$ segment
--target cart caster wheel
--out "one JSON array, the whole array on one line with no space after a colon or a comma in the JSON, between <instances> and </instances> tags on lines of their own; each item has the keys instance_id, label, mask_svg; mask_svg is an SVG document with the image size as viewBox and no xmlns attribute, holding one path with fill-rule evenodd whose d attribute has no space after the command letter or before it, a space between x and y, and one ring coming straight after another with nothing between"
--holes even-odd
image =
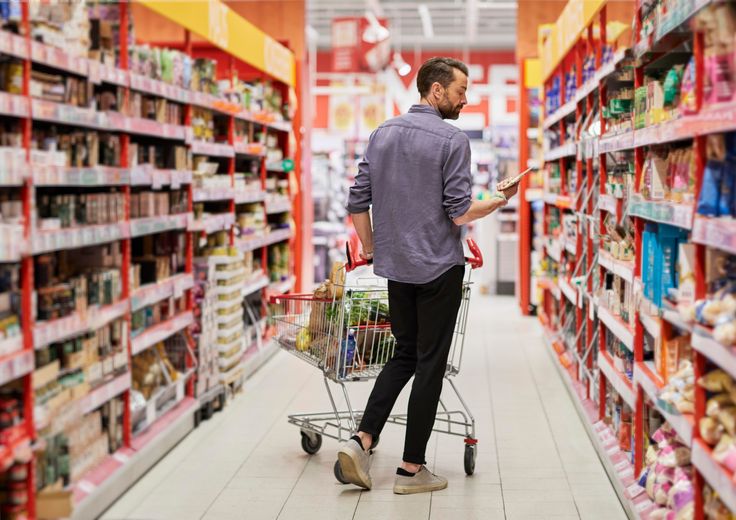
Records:
<instances>
[{"instance_id":1,"label":"cart caster wheel","mask_svg":"<svg viewBox=\"0 0 736 520\"><path fill-rule=\"evenodd\" d=\"M477 454L475 445L465 445L464 462L464 467L466 475L470 476L473 475L475 469L476 455Z\"/></svg>"},{"instance_id":2,"label":"cart caster wheel","mask_svg":"<svg viewBox=\"0 0 736 520\"><path fill-rule=\"evenodd\" d=\"M317 453L320 449L322 444L322 436L319 434L309 432L301 431L301 444L304 451L308 454L313 455Z\"/></svg>"},{"instance_id":3,"label":"cart caster wheel","mask_svg":"<svg viewBox=\"0 0 736 520\"><path fill-rule=\"evenodd\" d=\"M202 410L204 419L209 420L212 416L214 412L213 409L213 401L211 401L206 404L204 409Z\"/></svg>"},{"instance_id":4,"label":"cart caster wheel","mask_svg":"<svg viewBox=\"0 0 736 520\"><path fill-rule=\"evenodd\" d=\"M218 396L217 400L217 404L218 410L222 411L224 409L225 405L225 397L224 393L222 393Z\"/></svg>"},{"instance_id":5,"label":"cart caster wheel","mask_svg":"<svg viewBox=\"0 0 736 520\"><path fill-rule=\"evenodd\" d=\"M345 478L342 472L342 471L339 460L336 460L334 466L334 475L337 481L341 483L342 484L347 484L349 483Z\"/></svg>"},{"instance_id":6,"label":"cart caster wheel","mask_svg":"<svg viewBox=\"0 0 736 520\"><path fill-rule=\"evenodd\" d=\"M194 427L197 428L200 424L202 420L202 413L201 409L198 409L194 414Z\"/></svg>"}]
</instances>

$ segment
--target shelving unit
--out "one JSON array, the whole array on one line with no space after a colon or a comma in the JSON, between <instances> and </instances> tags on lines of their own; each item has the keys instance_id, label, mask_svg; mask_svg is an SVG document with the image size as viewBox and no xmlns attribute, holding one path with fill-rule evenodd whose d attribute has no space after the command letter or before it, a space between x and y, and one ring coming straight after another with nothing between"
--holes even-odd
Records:
<instances>
[{"instance_id":1,"label":"shelving unit","mask_svg":"<svg viewBox=\"0 0 736 520\"><path fill-rule=\"evenodd\" d=\"M707 300L716 251L736 255L734 218L701 216L698 204L704 190L709 136L736 130L736 103L732 100L708 105L704 83L715 80L706 74L704 34L690 24L712 5L708 0L636 2L634 13L634 44L627 48L628 38L608 38L611 6L604 0L590 2L570 1L540 48L546 107L554 109L539 124L544 140L545 210L544 260L551 268L536 282L544 297L537 310L550 351L629 517L646 519L657 507L636 482L647 468L645 453L658 420L671 427L681 445L692 450L694 518L704 518L704 486L714 489L724 504L736 513L734 475L717 461L713 447L706 443L698 426L706 414L706 401L713 395L695 383L694 402L679 403L694 413L676 411L669 380L681 377L696 381L717 367L736 379L736 346L719 344L709 327L689 321L672 298L683 297L679 307L687 308L693 300ZM630 114L613 103L626 98L623 89L650 93L673 65L692 63L694 76L690 112L679 106L655 113L632 99ZM651 196L655 153L692 150L690 191L672 196ZM685 265L692 267L692 280L669 285L669 270L682 244L680 278ZM631 221L632 251L626 250L624 240L609 235L625 233ZM674 249L673 256L661 260L659 278L651 279L652 264ZM571 251L567 231L574 226L575 246ZM651 36L643 37L646 27L654 27ZM520 131L524 137L529 133L523 122ZM657 257L650 248L656 237ZM528 268L522 259L521 277Z\"/></svg>"},{"instance_id":2,"label":"shelving unit","mask_svg":"<svg viewBox=\"0 0 736 520\"><path fill-rule=\"evenodd\" d=\"M240 308L233 329L251 331L245 309L257 313L257 350L242 348L228 376L232 381L252 372L254 353L263 361L272 353L263 320L267 292L289 292L297 283L294 239L299 229L299 216L291 213L302 192L290 190L298 181L299 139L293 140L292 123L267 107L252 114L230 98L192 90L130 72L130 3L106 4L105 9L116 10L114 35L120 40L112 55L114 66L30 39L31 15L27 1L20 3L23 15L16 25L19 35L0 29L0 55L14 58L22 70L21 93L0 92L0 121L20 134L20 151L0 148L0 191L7 192L22 208L13 222L4 222L0 213L0 268L17 273L17 285L2 289L17 296L18 331L0 341L0 386L12 385L20 404L19 423L0 432L0 472L15 464L27 465L27 505L22 508L29 519L65 516L95 518L192 429L204 394L197 385L199 361L190 329L196 320L194 256L207 236L225 232L228 246L259 258L257 270L239 284L233 303ZM190 31L209 38L207 20L182 20L176 6L142 1L155 12L183 25L184 42L148 42L153 46L179 50L191 58L218 59L215 79L233 81L235 77L267 81L283 101L290 99L296 78L294 54L258 30L247 32L272 48L267 64L225 44L191 43ZM74 423L101 429L99 417L106 414L108 426L94 435L83 467L71 462L73 477L55 499L62 512L50 513L49 488L36 489L37 476L52 460L58 432ZM117 147L115 158L88 160L100 164L68 166L70 158L36 149L44 135L37 132L113 137ZM83 83L95 96L114 91L118 97L112 108L42 99L34 84L36 72ZM88 220L80 224L71 205L72 225L44 214L40 198L60 195L74 201L69 204L109 204L108 214L117 216L105 221ZM136 151L143 146L179 153L190 164L192 156L216 163L225 183L220 187L196 187L198 172L176 160L137 161ZM140 361L145 358L164 367L166 381L140 406L133 394L139 390ZM149 119L132 115L133 96L146 96L153 105L179 109L180 121L163 123L157 114ZM209 141L195 135L194 111L208 111L224 125L225 134ZM238 221L239 212L260 207L264 225L257 236L247 236ZM75 300L47 305L54 283L68 283L72 295L86 296L83 307ZM83 286L69 264L85 269L107 269L103 282L89 276ZM237 164L253 166L256 182L246 185L236 173ZM74 374L80 379L72 385L65 379L60 394L49 394L45 388ZM103 302L87 301L93 284L105 284ZM206 216L195 210L195 204L211 204L219 210ZM143 210L148 202L165 198L165 209ZM276 265L272 251L278 248L288 258ZM89 338L97 361L88 365L87 352ZM243 20L233 15L231 31L242 29ZM167 249L165 270L155 253Z\"/></svg>"}]
</instances>

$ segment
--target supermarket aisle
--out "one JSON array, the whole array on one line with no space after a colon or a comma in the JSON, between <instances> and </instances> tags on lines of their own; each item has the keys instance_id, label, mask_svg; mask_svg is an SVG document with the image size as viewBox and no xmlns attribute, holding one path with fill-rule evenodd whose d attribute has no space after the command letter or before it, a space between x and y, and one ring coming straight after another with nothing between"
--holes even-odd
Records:
<instances>
[{"instance_id":1,"label":"supermarket aisle","mask_svg":"<svg viewBox=\"0 0 736 520\"><path fill-rule=\"evenodd\" d=\"M463 367L457 383L476 415L479 443L475 476L467 478L463 471L463 443L459 437L432 436L428 466L449 478L449 488L438 493L401 497L392 494L393 476L402 451L403 429L388 424L373 463L374 490L367 492L338 484L331 473L338 443L326 438L321 451L310 459L301 449L298 429L286 423L286 414L329 410L320 372L282 351L247 383L243 394L233 401L224 412L203 423L105 514L103 520L272 519L325 520L332 519L408 520L419 519L582 519L609 520L624 519L625 515L545 349L536 320L520 318L514 299L474 295ZM362 406L371 384L353 384L350 388L355 406Z\"/></svg>"}]
</instances>

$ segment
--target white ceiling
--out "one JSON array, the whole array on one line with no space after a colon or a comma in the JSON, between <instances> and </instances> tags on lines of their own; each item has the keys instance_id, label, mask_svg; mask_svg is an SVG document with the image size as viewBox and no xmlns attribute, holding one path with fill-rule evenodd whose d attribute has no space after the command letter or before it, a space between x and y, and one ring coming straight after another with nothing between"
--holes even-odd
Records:
<instances>
[{"instance_id":1,"label":"white ceiling","mask_svg":"<svg viewBox=\"0 0 736 520\"><path fill-rule=\"evenodd\" d=\"M307 24L317 33L307 30L317 37L318 48L330 48L331 22L335 17L362 16L369 10L378 16L383 16L389 19L393 48L414 49L418 47L424 48L465 49L511 49L515 47L516 19L516 2L503 0L307 0ZM421 4L427 5L434 36L427 37L420 14Z\"/></svg>"}]
</instances>

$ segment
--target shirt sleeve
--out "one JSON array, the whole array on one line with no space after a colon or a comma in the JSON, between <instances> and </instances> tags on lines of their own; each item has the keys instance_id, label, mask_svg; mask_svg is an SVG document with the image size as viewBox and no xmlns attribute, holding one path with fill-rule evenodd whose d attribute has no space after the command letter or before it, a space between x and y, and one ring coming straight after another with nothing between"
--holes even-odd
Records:
<instances>
[{"instance_id":1,"label":"shirt sleeve","mask_svg":"<svg viewBox=\"0 0 736 520\"><path fill-rule=\"evenodd\" d=\"M464 132L458 131L450 138L448 155L443 167L443 208L450 219L455 219L465 214L471 206L472 200L472 189L471 156L469 139Z\"/></svg>"},{"instance_id":2,"label":"shirt sleeve","mask_svg":"<svg viewBox=\"0 0 736 520\"><path fill-rule=\"evenodd\" d=\"M368 157L370 148L370 142L373 138L372 134L364 155L358 166L358 172L356 176L354 185L350 188L349 193L348 201L346 209L351 214L363 213L369 211L372 201L372 192L370 174L370 165Z\"/></svg>"}]
</instances>

